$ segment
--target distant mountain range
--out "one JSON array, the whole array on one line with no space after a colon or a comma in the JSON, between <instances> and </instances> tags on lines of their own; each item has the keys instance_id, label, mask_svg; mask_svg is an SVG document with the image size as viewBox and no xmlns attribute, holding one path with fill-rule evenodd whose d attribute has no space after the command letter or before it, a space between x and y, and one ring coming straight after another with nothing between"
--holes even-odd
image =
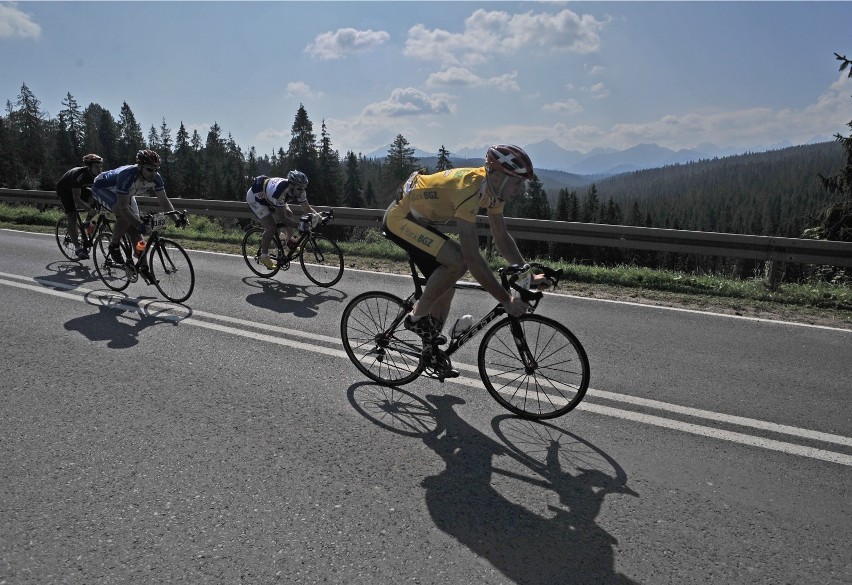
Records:
<instances>
[{"instance_id":1,"label":"distant mountain range","mask_svg":"<svg viewBox=\"0 0 852 585\"><path fill-rule=\"evenodd\" d=\"M632 171L655 168L752 152L762 152L794 146L790 143L782 143L746 149L721 148L709 143L700 145L693 149L674 150L654 144L642 144L622 150L598 148L586 153L564 149L549 139L524 146L535 166L537 172L544 183L544 169L578 176L579 181L583 181L582 177L589 178L582 185L604 177ZM481 165L488 145L484 145L480 148L450 151L450 158L455 166ZM414 156L428 166L430 158L437 160L438 154L415 148ZM390 144L364 156L368 158L384 158L391 148ZM814 137L808 144L832 141L832 137Z\"/></svg>"}]
</instances>

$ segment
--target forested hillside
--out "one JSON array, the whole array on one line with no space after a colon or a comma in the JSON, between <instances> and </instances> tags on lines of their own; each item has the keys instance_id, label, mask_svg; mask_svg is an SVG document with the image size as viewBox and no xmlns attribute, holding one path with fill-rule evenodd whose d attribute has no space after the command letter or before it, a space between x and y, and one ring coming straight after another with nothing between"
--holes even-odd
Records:
<instances>
[{"instance_id":1,"label":"forested hillside","mask_svg":"<svg viewBox=\"0 0 852 585\"><path fill-rule=\"evenodd\" d=\"M819 175L828 176L844 166L844 149L837 141L758 153L754 153L623 174L602 180L595 185L598 199L607 202L611 199L625 212L626 223L653 227L791 237L800 237L804 229L813 224L815 217L833 200L820 181Z\"/></svg>"}]
</instances>

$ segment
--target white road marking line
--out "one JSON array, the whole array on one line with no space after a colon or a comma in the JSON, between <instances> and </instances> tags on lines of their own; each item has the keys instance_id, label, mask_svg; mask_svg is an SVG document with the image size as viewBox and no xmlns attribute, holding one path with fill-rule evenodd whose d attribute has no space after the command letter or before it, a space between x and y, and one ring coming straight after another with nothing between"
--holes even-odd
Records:
<instances>
[{"instance_id":1,"label":"white road marking line","mask_svg":"<svg viewBox=\"0 0 852 585\"><path fill-rule=\"evenodd\" d=\"M325 341L337 345L341 343L337 337L322 336L291 329L189 309L183 316L176 310L177 306L157 300L132 302L116 302L113 306L142 314L163 305L169 315L158 318L180 320L186 324L239 336L341 358L349 359L345 351L284 338L280 334ZM639 413L583 401L576 409L679 431L845 465L852 466L852 455L844 454L736 432L712 428L643 413ZM697 409L589 388L588 395L701 418L848 446L852 446L852 438L763 421ZM0 276L25 281L21 282L0 279L0 284L79 302L87 302L87 295L113 302L123 297L118 293L98 291L78 286L48 281L49 285L63 290L44 288L45 279L38 279L0 272ZM460 377L447 382L484 390L484 385L480 379ZM201 320L200 317L277 333L277 336ZM457 364L460 369L477 372L477 368L464 364Z\"/></svg>"}]
</instances>

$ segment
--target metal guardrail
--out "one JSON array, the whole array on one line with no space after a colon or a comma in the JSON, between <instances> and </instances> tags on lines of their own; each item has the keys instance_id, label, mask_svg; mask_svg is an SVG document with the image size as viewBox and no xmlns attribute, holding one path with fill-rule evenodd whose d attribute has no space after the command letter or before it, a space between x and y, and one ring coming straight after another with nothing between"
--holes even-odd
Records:
<instances>
[{"instance_id":1,"label":"metal guardrail","mask_svg":"<svg viewBox=\"0 0 852 585\"><path fill-rule=\"evenodd\" d=\"M506 218L507 227L516 239L568 243L572 244L753 259L757 260L852 267L852 243L815 240L626 226L514 218ZM243 201L233 201L170 198L177 209L185 209L191 214L215 217L250 218L254 217ZM346 226L379 227L385 210L357 208L334 207L335 223ZM0 189L0 201L37 204L60 205L55 192L26 190ZM136 197L142 208L159 208L154 197ZM488 236L487 218L479 216L476 222L481 235ZM313 206L320 211L329 207ZM448 225L447 231L454 231L454 226Z\"/></svg>"}]
</instances>

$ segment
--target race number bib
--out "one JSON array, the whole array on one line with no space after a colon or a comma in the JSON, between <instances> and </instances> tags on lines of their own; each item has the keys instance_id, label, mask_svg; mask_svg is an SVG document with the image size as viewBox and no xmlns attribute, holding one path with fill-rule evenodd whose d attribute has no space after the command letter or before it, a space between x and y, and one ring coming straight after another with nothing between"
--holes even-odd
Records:
<instances>
[{"instance_id":1,"label":"race number bib","mask_svg":"<svg viewBox=\"0 0 852 585\"><path fill-rule=\"evenodd\" d=\"M152 221L151 225L153 229L163 228L166 224L166 217L164 213L157 213L152 217Z\"/></svg>"}]
</instances>

